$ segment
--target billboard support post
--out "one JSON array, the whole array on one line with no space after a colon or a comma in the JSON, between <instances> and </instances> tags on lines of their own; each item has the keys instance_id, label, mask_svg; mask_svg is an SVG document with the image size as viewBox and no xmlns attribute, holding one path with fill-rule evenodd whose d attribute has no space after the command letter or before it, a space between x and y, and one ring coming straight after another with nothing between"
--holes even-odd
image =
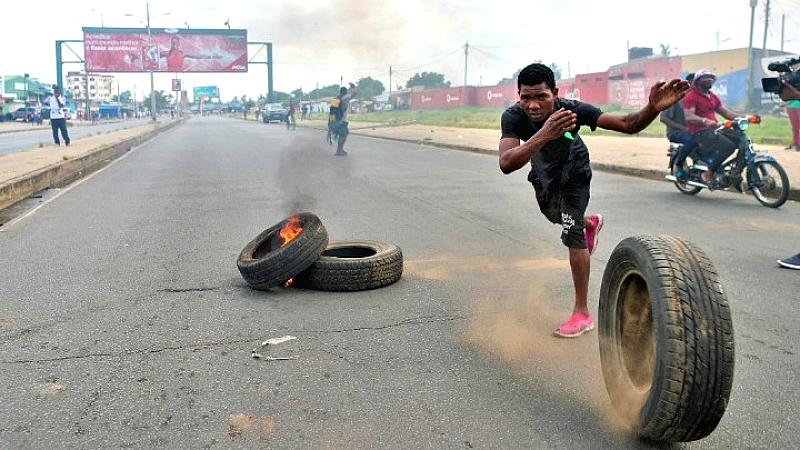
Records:
<instances>
[{"instance_id":1,"label":"billboard support post","mask_svg":"<svg viewBox=\"0 0 800 450\"><path fill-rule=\"evenodd\" d=\"M151 91L150 95L151 113L151 117L152 121L156 121L156 106L154 92L154 79L153 70L151 66L150 71L150 79ZM152 45L151 37L150 24L149 7L149 3L146 3L147 17L148 46L148 52Z\"/></svg>"},{"instance_id":2,"label":"billboard support post","mask_svg":"<svg viewBox=\"0 0 800 450\"><path fill-rule=\"evenodd\" d=\"M248 42L247 45L255 45L264 46L266 49L266 55L267 59L266 62L254 62L255 57L259 55L261 51L261 47L253 56L247 64L266 64L268 72L268 85L267 102L271 103L275 101L275 95L273 87L273 71L272 48L272 42Z\"/></svg>"}]
</instances>

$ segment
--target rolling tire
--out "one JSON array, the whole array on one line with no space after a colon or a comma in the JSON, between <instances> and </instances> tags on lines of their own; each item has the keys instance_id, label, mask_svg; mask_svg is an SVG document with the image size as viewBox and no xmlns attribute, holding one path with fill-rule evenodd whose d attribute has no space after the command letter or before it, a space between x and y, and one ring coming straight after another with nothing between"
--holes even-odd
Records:
<instances>
[{"instance_id":1,"label":"rolling tire","mask_svg":"<svg viewBox=\"0 0 800 450\"><path fill-rule=\"evenodd\" d=\"M296 282L298 286L315 290L332 291L357 291L373 289L389 285L400 279L403 268L403 256L400 248L392 244L372 241L354 240L345 240L330 242L317 261L297 277Z\"/></svg>"},{"instance_id":2,"label":"rolling tire","mask_svg":"<svg viewBox=\"0 0 800 450\"><path fill-rule=\"evenodd\" d=\"M615 409L632 423L642 437L656 441L682 442L702 439L714 430L724 414L732 387L734 367L734 338L729 305L717 272L710 260L699 248L680 238L668 236L637 236L624 239L612 252L602 279L598 318L598 329L602 370L606 386Z\"/></svg>"},{"instance_id":3,"label":"rolling tire","mask_svg":"<svg viewBox=\"0 0 800 450\"><path fill-rule=\"evenodd\" d=\"M328 240L328 234L320 219L312 213L305 212L297 214L302 228L299 234L285 245L281 246L283 240L278 233L288 223L288 218L267 229L246 245L238 257L237 266L242 276L253 289L264 290L283 285L312 265L319 257L327 246Z\"/></svg>"}]
</instances>

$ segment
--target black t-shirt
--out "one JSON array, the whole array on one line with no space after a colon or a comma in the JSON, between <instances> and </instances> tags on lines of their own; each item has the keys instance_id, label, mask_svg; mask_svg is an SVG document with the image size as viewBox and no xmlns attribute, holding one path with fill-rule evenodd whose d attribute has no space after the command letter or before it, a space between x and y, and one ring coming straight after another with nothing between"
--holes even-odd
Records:
<instances>
[{"instance_id":1,"label":"black t-shirt","mask_svg":"<svg viewBox=\"0 0 800 450\"><path fill-rule=\"evenodd\" d=\"M661 115L676 122L680 124L685 125L685 116L682 101L679 101L666 110L662 111ZM674 133L682 131L678 129L667 125L667 130L666 134L668 138Z\"/></svg>"},{"instance_id":2,"label":"black t-shirt","mask_svg":"<svg viewBox=\"0 0 800 450\"><path fill-rule=\"evenodd\" d=\"M557 97L554 103L554 111L563 108L577 113L577 120L575 128L571 131L574 141L563 136L545 144L543 148L531 158L531 176L537 178L545 190L552 181L566 182L573 174L575 170L589 170L589 154L588 149L580 137L579 132L581 126L588 126L592 131L596 130L598 117L603 113L599 108L583 102ZM502 138L515 138L525 141L529 140L540 128L543 123L534 123L517 102L503 113L501 120Z\"/></svg>"}]
</instances>

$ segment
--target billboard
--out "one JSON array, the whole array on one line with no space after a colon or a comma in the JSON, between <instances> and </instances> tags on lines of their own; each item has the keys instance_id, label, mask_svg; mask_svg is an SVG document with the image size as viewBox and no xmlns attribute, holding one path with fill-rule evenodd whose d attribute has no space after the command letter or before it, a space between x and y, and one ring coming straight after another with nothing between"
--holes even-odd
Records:
<instances>
[{"instance_id":1,"label":"billboard","mask_svg":"<svg viewBox=\"0 0 800 450\"><path fill-rule=\"evenodd\" d=\"M208 100L213 98L220 99L219 90L217 86L198 86L193 88L193 101L196 102L202 99Z\"/></svg>"},{"instance_id":2,"label":"billboard","mask_svg":"<svg viewBox=\"0 0 800 450\"><path fill-rule=\"evenodd\" d=\"M247 43L246 30L179 29L173 28L150 28L150 35L147 29L133 28L84 28L84 59L87 72L194 72L247 72Z\"/></svg>"},{"instance_id":3,"label":"billboard","mask_svg":"<svg viewBox=\"0 0 800 450\"><path fill-rule=\"evenodd\" d=\"M181 80L179 79L172 79L172 91L181 91Z\"/></svg>"}]
</instances>

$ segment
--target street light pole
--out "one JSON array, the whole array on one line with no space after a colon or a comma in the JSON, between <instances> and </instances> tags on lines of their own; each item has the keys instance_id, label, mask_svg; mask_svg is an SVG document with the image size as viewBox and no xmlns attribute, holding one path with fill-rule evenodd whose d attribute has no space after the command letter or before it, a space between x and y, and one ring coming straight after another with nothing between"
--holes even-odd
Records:
<instances>
[{"instance_id":1,"label":"street light pole","mask_svg":"<svg viewBox=\"0 0 800 450\"><path fill-rule=\"evenodd\" d=\"M151 65L150 71L150 75L151 93L150 97L151 109L151 117L152 121L156 121L156 103L154 93L154 76L152 67ZM150 2L146 3L147 17L148 47L148 53L152 46L150 25L149 4Z\"/></svg>"},{"instance_id":2,"label":"street light pole","mask_svg":"<svg viewBox=\"0 0 800 450\"><path fill-rule=\"evenodd\" d=\"M750 37L748 51L748 57L747 76L746 85L747 101L746 103L748 110L752 110L754 106L752 91L753 61L753 40L754 18L755 7L757 6L757 0L750 0L751 13L750 28Z\"/></svg>"}]
</instances>

